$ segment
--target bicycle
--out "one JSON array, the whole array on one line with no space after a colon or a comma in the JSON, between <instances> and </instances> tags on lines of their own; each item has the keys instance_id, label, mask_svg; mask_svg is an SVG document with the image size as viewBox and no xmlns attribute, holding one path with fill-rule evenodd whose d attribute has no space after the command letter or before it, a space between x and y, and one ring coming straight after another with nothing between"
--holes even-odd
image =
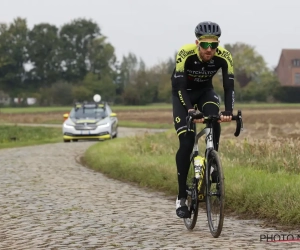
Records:
<instances>
[{"instance_id":1,"label":"bicycle","mask_svg":"<svg viewBox=\"0 0 300 250\"><path fill-rule=\"evenodd\" d=\"M225 191L224 180L224 175L221 162L220 157L214 146L213 139L214 133L213 128L213 124L221 119L219 115L212 115L204 118L203 123L207 125L197 134L196 128L196 124L192 123L192 119L197 119L197 117L189 115L187 118L187 131L195 130L195 141L192 153L190 159L190 167L187 188L187 205L190 212L190 218L185 218L184 223L187 229L192 230L195 226L197 221L199 205L200 202L206 202L206 210L208 223L210 231L213 237L217 238L221 234L224 218ZM238 109L237 116L232 116L232 120L236 120L236 130L234 134L236 137L239 136L240 132L243 128L242 116L242 112ZM198 140L205 135L206 150L203 158L199 154Z\"/></svg>"}]
</instances>

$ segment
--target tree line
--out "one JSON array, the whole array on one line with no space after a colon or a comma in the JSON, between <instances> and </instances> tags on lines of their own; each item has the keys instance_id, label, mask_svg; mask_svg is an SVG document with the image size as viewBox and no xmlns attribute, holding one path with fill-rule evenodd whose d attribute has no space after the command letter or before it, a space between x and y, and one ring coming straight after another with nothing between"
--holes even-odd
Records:
<instances>
[{"instance_id":1,"label":"tree line","mask_svg":"<svg viewBox=\"0 0 300 250\"><path fill-rule=\"evenodd\" d=\"M102 33L98 24L91 20L85 19L75 19L59 28L48 23L39 23L29 30L26 19L18 17L11 24L0 23L0 97L5 93L11 97L25 98L30 97L35 97L40 105L70 105L75 101L90 100L95 93L100 93L104 100L114 103L128 105L140 105L158 102L171 102L171 88L170 77L175 65L175 53L163 62L151 67L147 67L144 61L132 53L124 56L120 59L116 58L114 46L107 41L107 37ZM243 43L225 44L225 48L232 53L234 61L236 85L236 101L282 101L282 89L273 70L268 68L262 56L257 53L254 47ZM223 93L222 84L222 76L220 72L214 78L214 86L218 94L222 97Z\"/></svg>"}]
</instances>

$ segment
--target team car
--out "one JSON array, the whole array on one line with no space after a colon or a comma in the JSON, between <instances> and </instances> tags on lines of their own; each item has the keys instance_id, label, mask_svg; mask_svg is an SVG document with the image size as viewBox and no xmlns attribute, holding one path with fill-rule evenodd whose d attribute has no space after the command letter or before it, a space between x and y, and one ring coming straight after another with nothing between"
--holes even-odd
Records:
<instances>
[{"instance_id":1,"label":"team car","mask_svg":"<svg viewBox=\"0 0 300 250\"><path fill-rule=\"evenodd\" d=\"M83 102L81 103L76 103L69 114L64 114L65 121L64 121L62 130L63 134L63 138L64 142L76 141L81 140L104 140L109 139L116 138L118 134L118 121L116 113L113 113L109 105L105 102Z\"/></svg>"}]
</instances>

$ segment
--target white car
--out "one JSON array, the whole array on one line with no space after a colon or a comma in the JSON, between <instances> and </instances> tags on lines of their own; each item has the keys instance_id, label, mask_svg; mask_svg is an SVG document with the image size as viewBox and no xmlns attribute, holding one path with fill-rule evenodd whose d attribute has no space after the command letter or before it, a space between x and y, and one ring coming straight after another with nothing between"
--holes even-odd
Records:
<instances>
[{"instance_id":1,"label":"white car","mask_svg":"<svg viewBox=\"0 0 300 250\"><path fill-rule=\"evenodd\" d=\"M64 114L65 121L64 121L62 130L63 134L63 138L64 142L76 141L81 140L102 140L116 138L118 134L118 120L116 114L117 113L113 113L110 107L107 103L87 102L81 103L76 103L69 114Z\"/></svg>"}]
</instances>

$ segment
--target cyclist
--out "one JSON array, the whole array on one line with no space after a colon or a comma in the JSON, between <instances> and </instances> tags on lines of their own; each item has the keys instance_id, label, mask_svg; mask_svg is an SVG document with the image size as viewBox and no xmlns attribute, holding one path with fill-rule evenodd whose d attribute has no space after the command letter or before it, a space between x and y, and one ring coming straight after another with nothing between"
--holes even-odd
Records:
<instances>
[{"instance_id":1,"label":"cyclist","mask_svg":"<svg viewBox=\"0 0 300 250\"><path fill-rule=\"evenodd\" d=\"M221 34L220 26L215 22L201 22L196 26L195 31L196 39L195 44L188 44L181 47L176 57L176 66L171 77L172 85L172 100L174 124L179 140L179 148L176 155L176 160L178 179L178 196L176 202L176 215L181 218L186 218L190 216L186 203L187 194L186 193L186 182L190 164L190 155L193 149L195 132L187 132L186 119L188 113L200 113L200 117L193 122L204 122L203 116L219 114L220 101L218 96L214 91L212 79L219 69L222 68L224 96L225 111L221 112L221 118L220 122L230 122L232 118L232 114L234 103L234 82L233 61L230 52L219 46L219 38ZM214 125L215 136L214 141L215 149L218 150L221 129L219 123Z\"/></svg>"}]
</instances>

